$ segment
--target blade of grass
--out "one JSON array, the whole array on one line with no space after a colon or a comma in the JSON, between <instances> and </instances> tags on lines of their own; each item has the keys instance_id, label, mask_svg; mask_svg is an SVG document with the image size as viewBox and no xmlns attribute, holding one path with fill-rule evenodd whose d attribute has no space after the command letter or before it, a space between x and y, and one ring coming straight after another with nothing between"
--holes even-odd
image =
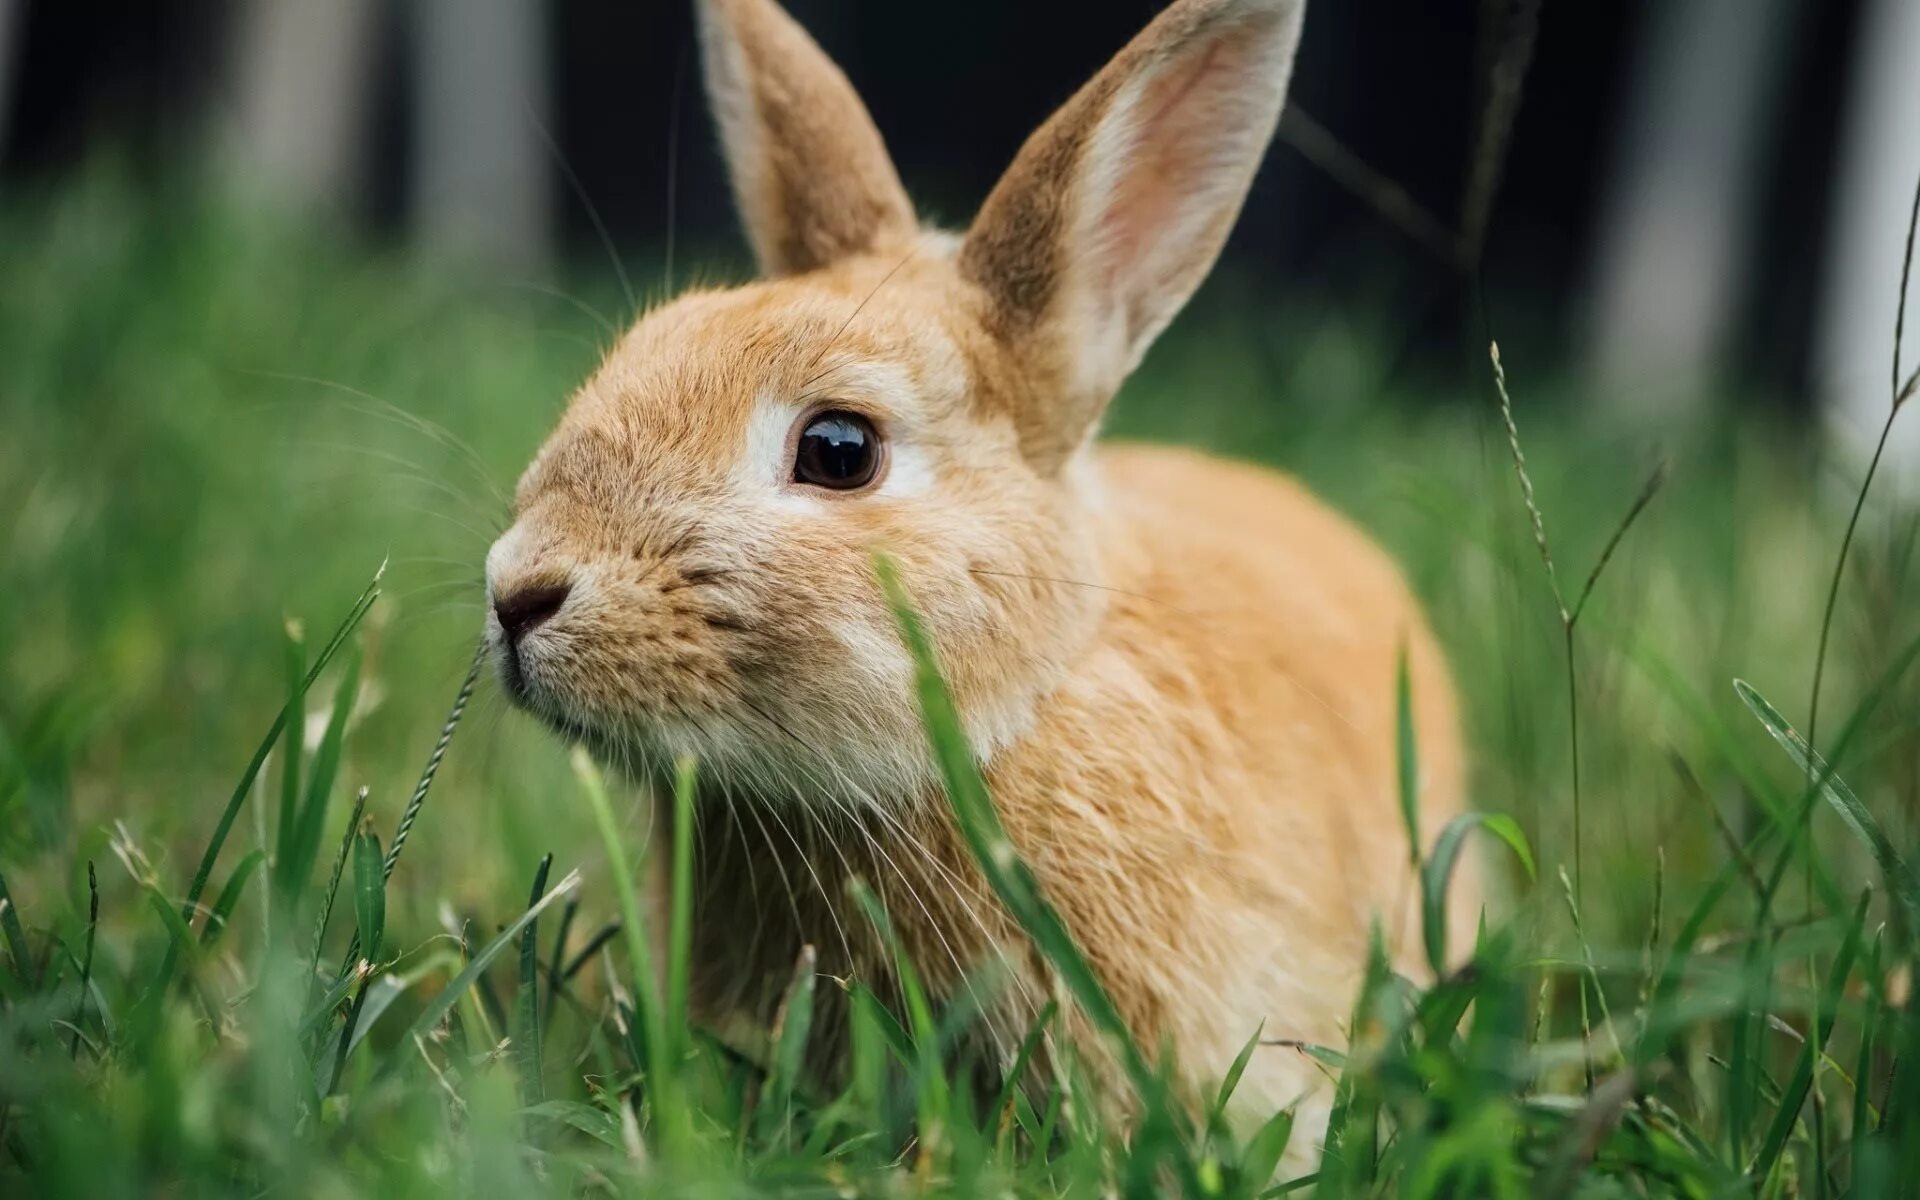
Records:
<instances>
[{"instance_id":1,"label":"blade of grass","mask_svg":"<svg viewBox=\"0 0 1920 1200\"><path fill-rule=\"evenodd\" d=\"M515 1003L514 1037L520 1066L523 1105L537 1105L543 1098L542 1028L538 970L538 920L528 923L521 937L520 948L520 981ZM528 901L529 909L538 904L545 892L554 856L549 852L541 860L536 870Z\"/></svg>"},{"instance_id":2,"label":"blade of grass","mask_svg":"<svg viewBox=\"0 0 1920 1200\"><path fill-rule=\"evenodd\" d=\"M876 558L875 569L915 663L920 704L949 799L965 839L991 887L1062 976L1072 994L1098 1029L1114 1043L1123 1063L1144 1098L1155 1093L1155 1076L1106 990L1084 958L1056 910L1044 899L1030 870L1020 858L1001 825L937 663L931 643L889 559Z\"/></svg>"},{"instance_id":3,"label":"blade of grass","mask_svg":"<svg viewBox=\"0 0 1920 1200\"><path fill-rule=\"evenodd\" d=\"M1011 1067L1007 1072L993 1106L989 1111L996 1120L1004 1120L1003 1114L1011 1114L1015 1096L1018 1092L1029 1068L1058 1012L1058 1002L1050 999L1037 1016L1024 1035ZM1242 1053L1242 1071L1247 1055Z\"/></svg>"},{"instance_id":4,"label":"blade of grass","mask_svg":"<svg viewBox=\"0 0 1920 1200\"><path fill-rule=\"evenodd\" d=\"M324 735L310 766L304 802L298 811L284 872L291 895L306 887L322 843L328 802L340 765L346 726L357 698L362 660L358 650L349 655L342 680L335 693L333 706Z\"/></svg>"},{"instance_id":5,"label":"blade of grass","mask_svg":"<svg viewBox=\"0 0 1920 1200\"><path fill-rule=\"evenodd\" d=\"M1323 1141L1323 1173L1335 1181L1334 1194L1366 1194L1377 1172L1379 1096L1370 1070L1386 1048L1386 1023L1380 1018L1380 999L1392 977L1377 920L1371 930L1367 967L1354 1009L1350 1030L1351 1048L1336 1086Z\"/></svg>"},{"instance_id":6,"label":"blade of grass","mask_svg":"<svg viewBox=\"0 0 1920 1200\"><path fill-rule=\"evenodd\" d=\"M857 980L847 980L844 985L850 999L850 1008L862 1011L873 1030L879 1034L883 1043L902 1066L910 1068L916 1064L918 1053L914 1039L900 1023L892 1011L864 984Z\"/></svg>"},{"instance_id":7,"label":"blade of grass","mask_svg":"<svg viewBox=\"0 0 1920 1200\"><path fill-rule=\"evenodd\" d=\"M1814 1026L1805 1039L1791 1075L1783 1093L1784 1097L1749 1173L1756 1186L1764 1185L1778 1161L1812 1087L1817 1055L1822 1055L1835 1023L1838 1007L1857 954L1871 896L1871 892L1863 892L1846 937L1832 964L1823 995L1818 997Z\"/></svg>"},{"instance_id":8,"label":"blade of grass","mask_svg":"<svg viewBox=\"0 0 1920 1200\"><path fill-rule=\"evenodd\" d=\"M1803 771L1816 781L1820 792L1852 833L1867 847L1886 879L1888 887L1901 908L1909 929L1920 929L1920 881L1875 817L1851 790L1806 743L1778 711L1750 685L1737 679L1734 684L1736 692L1776 741Z\"/></svg>"},{"instance_id":9,"label":"blade of grass","mask_svg":"<svg viewBox=\"0 0 1920 1200\"><path fill-rule=\"evenodd\" d=\"M464 680L397 826L384 865L383 874L390 879L395 869L402 850L421 811L443 760L475 689L486 658L487 645L482 641L477 647ZM346 972L359 953L358 933L341 959L340 972Z\"/></svg>"},{"instance_id":10,"label":"blade of grass","mask_svg":"<svg viewBox=\"0 0 1920 1200\"><path fill-rule=\"evenodd\" d=\"M77 1059L83 1029L88 997L92 986L92 974L100 905L99 892L94 864L90 859L87 866L89 901L88 925L79 986L79 994L73 1019L73 1034L70 1046L70 1059Z\"/></svg>"},{"instance_id":11,"label":"blade of grass","mask_svg":"<svg viewBox=\"0 0 1920 1200\"><path fill-rule=\"evenodd\" d=\"M800 1076L812 1026L817 975L817 957L813 945L806 945L802 949L791 980L775 1017L771 1037L773 1053L770 1067L754 1117L754 1127L763 1147L771 1145L776 1136L785 1137L791 1129L791 1105L796 1083Z\"/></svg>"},{"instance_id":12,"label":"blade of grass","mask_svg":"<svg viewBox=\"0 0 1920 1200\"><path fill-rule=\"evenodd\" d=\"M1884 1012L1879 989L1869 987L1866 998L1867 1009L1860 1023L1858 1054L1854 1073L1850 1145L1856 1147L1863 1145L1871 1130L1871 1114L1874 1108L1870 1086L1874 1068L1876 1042L1881 1030ZM1870 978L1881 976L1884 950L1883 938L1877 934L1863 969Z\"/></svg>"},{"instance_id":13,"label":"blade of grass","mask_svg":"<svg viewBox=\"0 0 1920 1200\"><path fill-rule=\"evenodd\" d=\"M355 905L356 926L364 949L362 957L369 961L378 961L382 947L385 918L385 879L382 867L382 850L379 837L370 820L365 820L355 840L354 855Z\"/></svg>"},{"instance_id":14,"label":"blade of grass","mask_svg":"<svg viewBox=\"0 0 1920 1200\"><path fill-rule=\"evenodd\" d=\"M365 810L369 792L364 786L357 790L352 808L333 863L327 888L323 894L313 934L310 967L307 978L310 982L319 979L319 964L322 948L346 865L365 816Z\"/></svg>"},{"instance_id":15,"label":"blade of grass","mask_svg":"<svg viewBox=\"0 0 1920 1200\"><path fill-rule=\"evenodd\" d=\"M543 1028L551 1022L553 1012L557 1010L566 985L562 973L566 945L579 910L577 897L571 899L564 905L548 961L547 978L549 993L549 1003L544 1011Z\"/></svg>"},{"instance_id":16,"label":"blade of grass","mask_svg":"<svg viewBox=\"0 0 1920 1200\"><path fill-rule=\"evenodd\" d=\"M296 892L287 875L293 856L293 848L299 816L298 803L304 745L305 723L306 668L304 634L297 622L289 621L285 627L284 648L288 686L287 719L283 722L281 760L282 783L276 833L276 848L272 866L278 899L290 901Z\"/></svg>"},{"instance_id":17,"label":"blade of grass","mask_svg":"<svg viewBox=\"0 0 1920 1200\"><path fill-rule=\"evenodd\" d=\"M403 1045L425 1038L500 954L515 941L526 925L537 918L553 902L572 893L581 884L578 870L565 876L549 893L510 924L469 960L465 968L422 1009L401 1040ZM387 1077L409 1056L395 1053L383 1060L377 1072L377 1077Z\"/></svg>"},{"instance_id":18,"label":"blade of grass","mask_svg":"<svg viewBox=\"0 0 1920 1200\"><path fill-rule=\"evenodd\" d=\"M1513 819L1502 814L1470 812L1452 818L1436 838L1433 850L1421 870L1423 932L1429 964L1436 975L1445 975L1447 968L1447 929L1446 902L1450 882L1466 837L1472 830L1479 829L1498 838L1510 848L1531 879L1535 873L1534 859L1523 832Z\"/></svg>"},{"instance_id":19,"label":"blade of grass","mask_svg":"<svg viewBox=\"0 0 1920 1200\"><path fill-rule=\"evenodd\" d=\"M1407 643L1403 639L1397 653L1395 699L1396 715L1396 753L1398 773L1398 795L1403 822L1408 838L1410 864L1417 872L1420 866L1423 844L1419 825L1418 754L1413 713Z\"/></svg>"},{"instance_id":20,"label":"blade of grass","mask_svg":"<svg viewBox=\"0 0 1920 1200\"><path fill-rule=\"evenodd\" d=\"M1207 1117L1206 1126L1210 1131L1221 1128L1225 1111L1244 1074L1253 1054L1261 1044L1264 1025L1263 1020L1234 1059L1217 1092Z\"/></svg>"},{"instance_id":21,"label":"blade of grass","mask_svg":"<svg viewBox=\"0 0 1920 1200\"><path fill-rule=\"evenodd\" d=\"M231 829L273 746L278 740L291 715L290 709L283 708L262 740L232 793L195 871L179 911L184 921L193 914ZM309 686L358 626L380 594L380 582L386 567L384 563L311 665L304 683ZM153 986L156 994L163 993L178 966L178 953L171 950L163 961Z\"/></svg>"},{"instance_id":22,"label":"blade of grass","mask_svg":"<svg viewBox=\"0 0 1920 1200\"><path fill-rule=\"evenodd\" d=\"M940 1156L946 1151L947 1123L952 1108L946 1078L939 1056L938 1025L918 972L899 939L884 905L865 882L857 877L849 881L849 891L889 951L908 1019L913 1056L912 1064L919 1103L918 1135L923 1163Z\"/></svg>"},{"instance_id":23,"label":"blade of grass","mask_svg":"<svg viewBox=\"0 0 1920 1200\"><path fill-rule=\"evenodd\" d=\"M355 916L359 944L365 947L361 968L358 972L360 982L338 1039L336 1055L325 1094L337 1093L347 1059L356 1041L356 1033L369 990L378 975L378 963L384 935L385 911L385 884L381 843L370 819L364 819L354 845Z\"/></svg>"},{"instance_id":24,"label":"blade of grass","mask_svg":"<svg viewBox=\"0 0 1920 1200\"><path fill-rule=\"evenodd\" d=\"M668 1055L662 1008L653 959L642 921L636 878L630 866L601 776L583 747L575 747L571 762L603 843L622 916L622 928L629 951L631 980L637 1005L637 1032L642 1040L653 1110L669 1148L683 1145L688 1135L687 1116L677 1097L673 1059Z\"/></svg>"},{"instance_id":25,"label":"blade of grass","mask_svg":"<svg viewBox=\"0 0 1920 1200\"><path fill-rule=\"evenodd\" d=\"M693 807L697 781L696 763L690 758L682 758L674 764L673 801L668 949L664 1022L669 1042L667 1049L675 1062L683 1060L687 1052L688 996L690 983L691 929L693 915L692 860L694 829Z\"/></svg>"},{"instance_id":26,"label":"blade of grass","mask_svg":"<svg viewBox=\"0 0 1920 1200\"><path fill-rule=\"evenodd\" d=\"M7 886L4 875L0 873L0 933L4 933L13 966L14 973L22 985L32 989L36 982L32 970L32 961L25 932Z\"/></svg>"},{"instance_id":27,"label":"blade of grass","mask_svg":"<svg viewBox=\"0 0 1920 1200\"><path fill-rule=\"evenodd\" d=\"M1249 1188L1260 1189L1271 1181L1290 1142L1295 1122L1295 1112L1291 1109L1282 1109L1271 1117L1249 1140L1241 1160L1240 1168L1242 1180Z\"/></svg>"},{"instance_id":28,"label":"blade of grass","mask_svg":"<svg viewBox=\"0 0 1920 1200\"><path fill-rule=\"evenodd\" d=\"M266 857L264 850L256 849L247 854L236 866L218 896L202 927L200 941L203 950L210 949L218 943L251 878L264 862Z\"/></svg>"}]
</instances>

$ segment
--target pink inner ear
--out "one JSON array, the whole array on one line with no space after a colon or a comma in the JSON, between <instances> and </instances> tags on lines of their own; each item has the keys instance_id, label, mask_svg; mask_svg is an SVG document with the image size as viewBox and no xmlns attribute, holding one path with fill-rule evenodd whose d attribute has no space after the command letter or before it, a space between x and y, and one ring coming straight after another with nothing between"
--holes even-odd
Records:
<instances>
[{"instance_id":1,"label":"pink inner ear","mask_svg":"<svg viewBox=\"0 0 1920 1200\"><path fill-rule=\"evenodd\" d=\"M1130 339L1164 317L1160 303L1168 290L1182 293L1189 274L1206 271L1219 244L1209 227L1230 222L1237 212L1240 191L1251 168L1247 157L1258 154L1266 130L1257 128L1268 82L1257 75L1263 67L1259 31L1242 26L1196 40L1158 70L1133 102L1130 135L1119 148L1125 159L1108 167L1109 188L1099 220L1103 281L1126 311Z\"/></svg>"}]
</instances>

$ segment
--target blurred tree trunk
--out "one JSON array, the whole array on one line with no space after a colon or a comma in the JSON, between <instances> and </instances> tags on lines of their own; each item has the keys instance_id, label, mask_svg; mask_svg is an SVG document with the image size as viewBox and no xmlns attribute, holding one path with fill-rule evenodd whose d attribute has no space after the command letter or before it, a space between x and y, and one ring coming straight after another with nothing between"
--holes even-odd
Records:
<instances>
[{"instance_id":1,"label":"blurred tree trunk","mask_svg":"<svg viewBox=\"0 0 1920 1200\"><path fill-rule=\"evenodd\" d=\"M0 0L0 152L4 152L9 128L9 118L16 82L16 55L22 53L16 43L22 40L21 33L23 26L24 0Z\"/></svg>"},{"instance_id":2,"label":"blurred tree trunk","mask_svg":"<svg viewBox=\"0 0 1920 1200\"><path fill-rule=\"evenodd\" d=\"M257 182L295 204L342 208L352 201L365 156L364 135L377 23L384 0L251 0L238 6L234 99L237 109L232 148L245 182Z\"/></svg>"},{"instance_id":3,"label":"blurred tree trunk","mask_svg":"<svg viewBox=\"0 0 1920 1200\"><path fill-rule=\"evenodd\" d=\"M548 36L541 0L415 0L414 17L416 110L414 224L422 244L446 252L537 271L550 253L551 203L548 134L550 111Z\"/></svg>"},{"instance_id":4,"label":"blurred tree trunk","mask_svg":"<svg viewBox=\"0 0 1920 1200\"><path fill-rule=\"evenodd\" d=\"M1649 9L1649 24L1632 74L1609 196L1604 201L1596 248L1591 337L1595 372L1609 404L1633 418L1666 417L1697 409L1709 396L1738 311L1756 222L1764 144L1797 10L1794 0L1668 0Z\"/></svg>"},{"instance_id":5,"label":"blurred tree trunk","mask_svg":"<svg viewBox=\"0 0 1920 1200\"><path fill-rule=\"evenodd\" d=\"M1891 353L1907 225L1920 161L1920 4L1912 0L1868 0L1863 10L1854 58L1836 181L1833 234L1820 316L1817 379L1836 433L1848 447L1869 454L1888 413L1892 398ZM1901 476L1920 464L1920 411L1911 411L1895 423L1883 483L1898 487ZM1909 299L1905 377L1920 358L1915 322L1920 305Z\"/></svg>"}]
</instances>

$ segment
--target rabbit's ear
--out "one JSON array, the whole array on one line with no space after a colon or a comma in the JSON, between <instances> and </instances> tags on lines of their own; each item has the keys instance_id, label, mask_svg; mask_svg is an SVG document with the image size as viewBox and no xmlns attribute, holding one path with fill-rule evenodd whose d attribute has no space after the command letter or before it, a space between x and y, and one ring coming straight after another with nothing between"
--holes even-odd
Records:
<instances>
[{"instance_id":1,"label":"rabbit's ear","mask_svg":"<svg viewBox=\"0 0 1920 1200\"><path fill-rule=\"evenodd\" d=\"M816 44L773 0L697 0L698 23L708 93L726 156L739 212L763 273L774 276L806 272L845 257L912 237L915 231L914 211L874 124L847 78Z\"/></svg>"},{"instance_id":2,"label":"rabbit's ear","mask_svg":"<svg viewBox=\"0 0 1920 1200\"><path fill-rule=\"evenodd\" d=\"M1027 142L978 215L959 254L962 272L988 293L993 328L1045 374L1054 411L1021 415L1021 431L1029 452L1057 460L1085 439L1108 399L1210 270L1238 214L1281 113L1306 0L1176 0Z\"/></svg>"}]
</instances>

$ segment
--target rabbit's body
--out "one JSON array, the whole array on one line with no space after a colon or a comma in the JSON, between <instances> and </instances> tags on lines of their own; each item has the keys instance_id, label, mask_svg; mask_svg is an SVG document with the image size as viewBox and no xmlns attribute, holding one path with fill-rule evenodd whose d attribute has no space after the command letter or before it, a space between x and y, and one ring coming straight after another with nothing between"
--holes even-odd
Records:
<instances>
[{"instance_id":1,"label":"rabbit's body","mask_svg":"<svg viewBox=\"0 0 1920 1200\"><path fill-rule=\"evenodd\" d=\"M1198 1094L1220 1078L1250 1036L1342 1046L1373 920L1403 953L1417 928L1407 838L1397 799L1395 676L1402 637L1410 655L1424 829L1431 831L1460 808L1461 769L1453 702L1442 661L1395 567L1363 534L1288 478L1176 449L1109 447L1087 479L1101 532L1096 583L1008 576L1009 586L1094 590L1101 611L1088 643L1071 653L1057 689L1038 699L1028 725L985 769L1006 830L1075 934L1143 1046L1177 1046L1182 1079ZM1005 1056L1055 989L1044 964L997 909L934 793L897 805L900 815L829 825L830 844L804 824L796 846L778 828L795 817L740 808L702 825L701 991L709 1013L724 1023L755 1024L775 1002L803 945L816 946L824 974L887 979L887 952L857 911L827 900L858 875L881 894L911 959L942 995L973 987L992 1002L982 1033ZM1234 1106L1256 1119L1303 1100L1302 1129L1326 1101L1319 1068L1297 1050L1273 1046L1252 1059Z\"/></svg>"},{"instance_id":2,"label":"rabbit's body","mask_svg":"<svg viewBox=\"0 0 1920 1200\"><path fill-rule=\"evenodd\" d=\"M878 891L909 953L939 997L981 999L983 1045L1004 1057L1057 988L985 888L949 822L913 692L913 668L870 564L888 553L926 628L1009 833L1150 1053L1169 1046L1195 1096L1253 1034L1339 1044L1375 918L1403 949L1414 888L1396 795L1395 667L1406 648L1418 721L1424 829L1459 808L1461 757L1446 672L1418 610L1388 559L1357 530L1279 475L1172 450L1094 448L1103 407L1217 257L1277 119L1301 19L1301 0L1178 0L1030 140L964 236L921 231L877 134L844 77L770 0L700 0L708 79L743 214L767 279L738 289L691 294L648 314L614 348L520 481L515 524L489 554L490 634L513 697L613 763L650 777L679 755L700 760L695 999L705 1020L767 1021L804 945L816 947L820 970L890 992L893 964L845 887L857 875ZM1260 1051L1237 1096L1246 1110L1325 1102L1319 1070L1292 1049ZM1077 1051L1099 1069L1105 1049L1068 1007L1062 1023ZM831 1063L844 1022L827 1019L816 1051Z\"/></svg>"}]
</instances>

